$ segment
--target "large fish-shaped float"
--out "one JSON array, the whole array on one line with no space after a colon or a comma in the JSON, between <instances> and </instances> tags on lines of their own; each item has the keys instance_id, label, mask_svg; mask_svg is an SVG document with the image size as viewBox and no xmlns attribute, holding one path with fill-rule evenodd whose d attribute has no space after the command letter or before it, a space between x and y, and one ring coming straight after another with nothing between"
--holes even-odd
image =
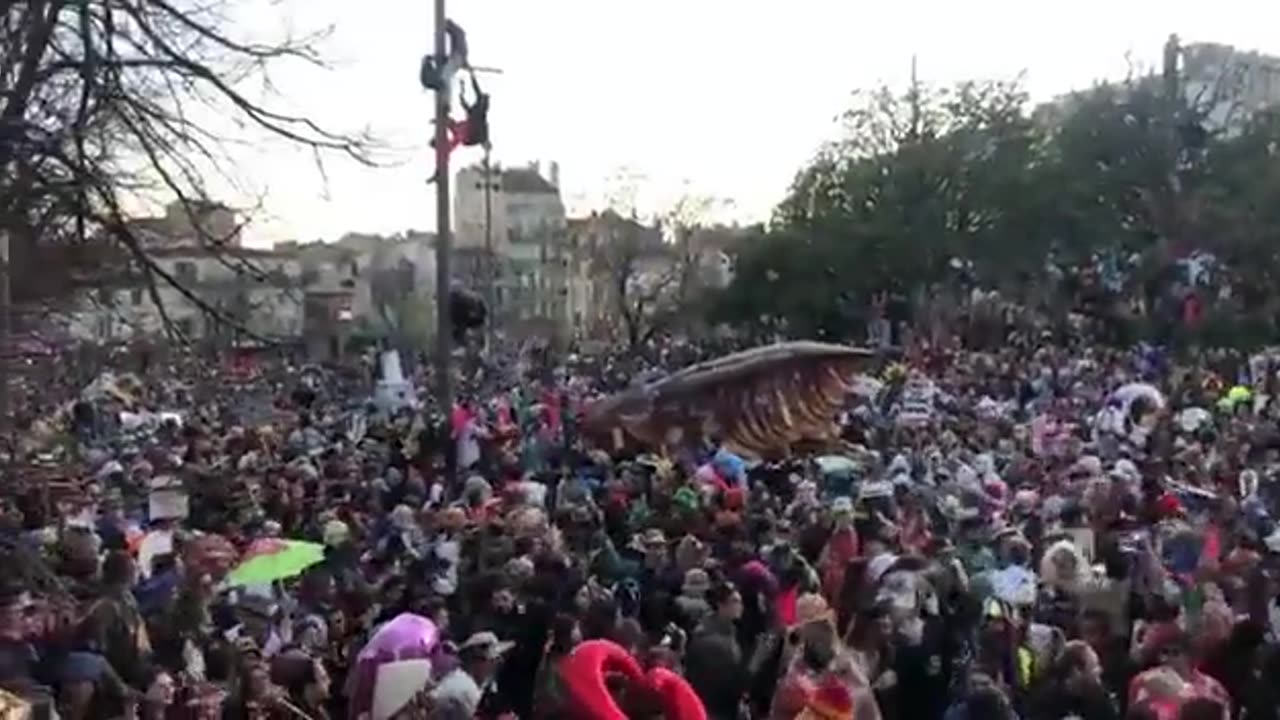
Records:
<instances>
[{"instance_id":1,"label":"large fish-shaped float","mask_svg":"<svg viewBox=\"0 0 1280 720\"><path fill-rule=\"evenodd\" d=\"M622 391L590 405L584 415L584 431L599 443L617 448L630 442L653 448L669 447L704 436L716 437L726 449L751 458L785 456L800 443L827 447L841 444L836 417L861 370L876 356L871 350L841 345L802 341L760 347L699 363L655 381Z\"/></svg>"}]
</instances>

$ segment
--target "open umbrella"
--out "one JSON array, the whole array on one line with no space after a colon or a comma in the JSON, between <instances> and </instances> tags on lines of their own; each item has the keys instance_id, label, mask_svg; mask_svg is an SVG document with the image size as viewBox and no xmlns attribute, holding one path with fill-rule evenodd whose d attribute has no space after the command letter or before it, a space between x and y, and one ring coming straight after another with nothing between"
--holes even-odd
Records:
<instances>
[{"instance_id":1,"label":"open umbrella","mask_svg":"<svg viewBox=\"0 0 1280 720\"><path fill-rule=\"evenodd\" d=\"M847 474L853 474L858 468L858 463L851 458L840 455L826 455L817 457L814 461L822 475Z\"/></svg>"},{"instance_id":2,"label":"open umbrella","mask_svg":"<svg viewBox=\"0 0 1280 720\"><path fill-rule=\"evenodd\" d=\"M323 561L324 551L322 544L293 540L261 539L254 542L246 553L243 561L228 575L228 582L231 586L262 585L299 575L309 567Z\"/></svg>"}]
</instances>

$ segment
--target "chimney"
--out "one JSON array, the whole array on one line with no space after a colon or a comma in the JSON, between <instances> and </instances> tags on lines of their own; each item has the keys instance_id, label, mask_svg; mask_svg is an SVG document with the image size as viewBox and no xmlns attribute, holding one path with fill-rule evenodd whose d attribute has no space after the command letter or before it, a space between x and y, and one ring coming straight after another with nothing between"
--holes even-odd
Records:
<instances>
[{"instance_id":1,"label":"chimney","mask_svg":"<svg viewBox=\"0 0 1280 720\"><path fill-rule=\"evenodd\" d=\"M536 174L541 175L541 169L539 161L536 160L529 163L529 169Z\"/></svg>"},{"instance_id":2,"label":"chimney","mask_svg":"<svg viewBox=\"0 0 1280 720\"><path fill-rule=\"evenodd\" d=\"M550 184L558 189L560 188L559 166L558 162L552 161L549 165L549 180Z\"/></svg>"}]
</instances>

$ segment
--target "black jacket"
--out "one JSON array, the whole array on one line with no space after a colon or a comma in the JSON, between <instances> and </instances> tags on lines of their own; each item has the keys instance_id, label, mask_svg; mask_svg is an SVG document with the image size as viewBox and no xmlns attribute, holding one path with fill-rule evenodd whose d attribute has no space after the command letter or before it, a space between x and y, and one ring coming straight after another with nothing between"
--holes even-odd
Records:
<instances>
[{"instance_id":1,"label":"black jacket","mask_svg":"<svg viewBox=\"0 0 1280 720\"><path fill-rule=\"evenodd\" d=\"M732 622L713 616L702 623L695 631L686 654L685 675L691 686L702 699L711 720L733 720L737 717L739 704L747 685L744 660L736 638L736 628Z\"/></svg>"}]
</instances>

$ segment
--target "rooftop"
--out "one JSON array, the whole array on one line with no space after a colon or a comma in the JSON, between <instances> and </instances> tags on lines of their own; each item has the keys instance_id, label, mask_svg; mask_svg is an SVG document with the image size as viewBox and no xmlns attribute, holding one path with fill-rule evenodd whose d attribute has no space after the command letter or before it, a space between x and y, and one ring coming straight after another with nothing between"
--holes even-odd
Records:
<instances>
[{"instance_id":1,"label":"rooftop","mask_svg":"<svg viewBox=\"0 0 1280 720\"><path fill-rule=\"evenodd\" d=\"M127 221L126 225L130 230L166 234L170 231L171 226L166 217L139 217Z\"/></svg>"},{"instance_id":2,"label":"rooftop","mask_svg":"<svg viewBox=\"0 0 1280 720\"><path fill-rule=\"evenodd\" d=\"M625 232L633 232L644 238L661 240L661 229L656 225L648 225L637 219L625 217L613 209L607 209L598 213L593 211L589 216L580 218L569 218L566 222L567 229L572 233L579 233L593 231L600 233L606 233L610 236L617 236Z\"/></svg>"},{"instance_id":3,"label":"rooftop","mask_svg":"<svg viewBox=\"0 0 1280 720\"><path fill-rule=\"evenodd\" d=\"M531 168L504 169L502 177L502 191L509 193L536 194L558 194L559 190L549 181L541 176L538 172Z\"/></svg>"},{"instance_id":4,"label":"rooftop","mask_svg":"<svg viewBox=\"0 0 1280 720\"><path fill-rule=\"evenodd\" d=\"M165 258L184 257L212 257L218 255L230 256L240 258L273 258L286 259L295 257L295 253L287 250L278 249L256 248L240 246L229 246L211 247L206 245L184 244L171 246L154 248L147 251L148 256Z\"/></svg>"},{"instance_id":5,"label":"rooftop","mask_svg":"<svg viewBox=\"0 0 1280 720\"><path fill-rule=\"evenodd\" d=\"M345 234L333 245L350 251L363 252L370 252L382 247L386 247L394 245L416 244L435 245L435 233L411 229L390 235L350 232Z\"/></svg>"},{"instance_id":6,"label":"rooftop","mask_svg":"<svg viewBox=\"0 0 1280 720\"><path fill-rule=\"evenodd\" d=\"M727 250L741 243L744 239L752 237L759 229L748 226L711 225L692 228L688 243L694 248L700 250Z\"/></svg>"}]
</instances>

